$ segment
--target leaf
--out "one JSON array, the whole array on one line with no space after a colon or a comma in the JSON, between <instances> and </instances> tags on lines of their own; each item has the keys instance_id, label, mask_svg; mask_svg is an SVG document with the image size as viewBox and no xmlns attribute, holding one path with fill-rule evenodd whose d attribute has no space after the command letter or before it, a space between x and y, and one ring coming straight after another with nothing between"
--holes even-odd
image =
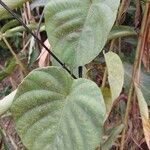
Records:
<instances>
[{"instance_id":1,"label":"leaf","mask_svg":"<svg viewBox=\"0 0 150 150\"><path fill-rule=\"evenodd\" d=\"M17 64L15 58L10 58L7 62L6 60L5 67L1 70L0 71L0 81L1 81L8 76L13 72Z\"/></svg>"},{"instance_id":2,"label":"leaf","mask_svg":"<svg viewBox=\"0 0 150 150\"><path fill-rule=\"evenodd\" d=\"M106 141L102 144L102 150L109 150L113 145L116 139L122 130L123 130L124 126L123 124L122 124L118 126L112 129L111 128L110 134Z\"/></svg>"},{"instance_id":3,"label":"leaf","mask_svg":"<svg viewBox=\"0 0 150 150\"><path fill-rule=\"evenodd\" d=\"M150 150L150 125L149 112L147 104L141 91L137 85L135 83L135 87L138 100L140 111L141 116L142 120L144 133L147 145Z\"/></svg>"},{"instance_id":4,"label":"leaf","mask_svg":"<svg viewBox=\"0 0 150 150\"><path fill-rule=\"evenodd\" d=\"M50 57L49 52L43 47L40 54L38 58L39 60L38 64L40 68L41 67L45 67L49 65ZM50 45L48 40L47 40L43 43L50 49L51 46Z\"/></svg>"},{"instance_id":5,"label":"leaf","mask_svg":"<svg viewBox=\"0 0 150 150\"><path fill-rule=\"evenodd\" d=\"M141 72L141 79L139 85L141 90L148 105L149 107L150 105L150 73L146 73L142 67ZM124 63L125 73L125 80L124 84L125 83L124 85L126 92L129 87L130 81L131 83L132 69L132 64Z\"/></svg>"},{"instance_id":6,"label":"leaf","mask_svg":"<svg viewBox=\"0 0 150 150\"><path fill-rule=\"evenodd\" d=\"M146 119L149 119L149 112L147 104L140 89L139 89L137 85L136 86L136 91L138 99L138 101L140 109L141 116Z\"/></svg>"},{"instance_id":7,"label":"leaf","mask_svg":"<svg viewBox=\"0 0 150 150\"><path fill-rule=\"evenodd\" d=\"M15 19L12 20L7 23L3 25L5 26L2 26L1 31L0 29L1 33L3 33L10 29L11 28L15 27L19 24L17 20Z\"/></svg>"},{"instance_id":8,"label":"leaf","mask_svg":"<svg viewBox=\"0 0 150 150\"><path fill-rule=\"evenodd\" d=\"M124 70L122 62L118 55L112 52L107 52L109 53L104 54L107 67L108 71L108 79L111 91L112 101L116 100L116 99L120 94L121 93L124 81Z\"/></svg>"},{"instance_id":9,"label":"leaf","mask_svg":"<svg viewBox=\"0 0 150 150\"><path fill-rule=\"evenodd\" d=\"M11 37L17 34L19 35L21 31L22 32L27 30L22 26L18 26L13 28L12 28L6 31L1 35L0 34L0 39L3 37L1 36L6 37ZM28 24L27 26L29 29L36 30L38 26L38 24L36 23L30 23L32 24ZM45 26L42 25L40 29L40 31L44 31L45 30Z\"/></svg>"},{"instance_id":10,"label":"leaf","mask_svg":"<svg viewBox=\"0 0 150 150\"><path fill-rule=\"evenodd\" d=\"M109 88L105 87L103 88L101 88L101 89L104 99L106 107L107 113L109 113L112 107L112 101L111 92Z\"/></svg>"},{"instance_id":11,"label":"leaf","mask_svg":"<svg viewBox=\"0 0 150 150\"><path fill-rule=\"evenodd\" d=\"M9 8L14 9L20 7L22 4L26 2L29 1L29 0L13 0L13 1L12 0L2 0ZM5 15L9 13L4 9L2 5L0 5L0 16L2 16L1 20ZM31 0L30 0L31 1Z\"/></svg>"},{"instance_id":12,"label":"leaf","mask_svg":"<svg viewBox=\"0 0 150 150\"><path fill-rule=\"evenodd\" d=\"M144 77L143 75L142 80L140 86L142 91L147 103L148 103L149 107L150 105L150 73L148 74L144 74L143 72Z\"/></svg>"},{"instance_id":13,"label":"leaf","mask_svg":"<svg viewBox=\"0 0 150 150\"><path fill-rule=\"evenodd\" d=\"M6 112L11 106L13 101L13 99L17 91L16 89L15 91L14 91L7 96L5 97L1 100L0 101L0 116Z\"/></svg>"},{"instance_id":14,"label":"leaf","mask_svg":"<svg viewBox=\"0 0 150 150\"><path fill-rule=\"evenodd\" d=\"M53 52L64 62L71 67L83 66L91 61L100 53L104 46L107 41L108 36L111 29L115 21L119 4L120 4L120 0L95 0L91 1L87 0L57 0L53 1L50 1L45 8L44 12L45 12L46 29L48 36L49 41L52 46Z\"/></svg>"},{"instance_id":15,"label":"leaf","mask_svg":"<svg viewBox=\"0 0 150 150\"><path fill-rule=\"evenodd\" d=\"M49 67L41 69L36 69L26 77L19 87L16 95L15 100L11 109L16 123L17 130L22 140L24 145L30 150L42 150L40 149L49 150L94 150L100 143L102 136L102 127L106 112L104 101L102 95L99 91L99 89L95 83L89 80L85 79L81 79L73 80L71 76L63 69L58 67Z\"/></svg>"},{"instance_id":16,"label":"leaf","mask_svg":"<svg viewBox=\"0 0 150 150\"><path fill-rule=\"evenodd\" d=\"M34 0L31 4L30 6L32 10L35 8L43 6L41 7L43 7L47 4L49 0Z\"/></svg>"},{"instance_id":17,"label":"leaf","mask_svg":"<svg viewBox=\"0 0 150 150\"><path fill-rule=\"evenodd\" d=\"M120 25L118 26L114 26L109 34L108 39L109 40L115 39L121 37L134 36L138 35L137 34L134 29L134 28L127 26Z\"/></svg>"}]
</instances>

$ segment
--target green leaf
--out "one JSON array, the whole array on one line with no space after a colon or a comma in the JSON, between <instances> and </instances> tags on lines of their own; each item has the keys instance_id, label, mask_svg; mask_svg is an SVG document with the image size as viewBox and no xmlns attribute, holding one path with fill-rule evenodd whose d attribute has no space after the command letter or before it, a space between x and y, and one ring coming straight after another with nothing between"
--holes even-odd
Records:
<instances>
[{"instance_id":1,"label":"green leaf","mask_svg":"<svg viewBox=\"0 0 150 150\"><path fill-rule=\"evenodd\" d=\"M8 76L13 72L17 64L15 58L10 58L10 59L6 61L5 66L1 71L0 69L0 81L1 81Z\"/></svg>"},{"instance_id":2,"label":"green leaf","mask_svg":"<svg viewBox=\"0 0 150 150\"><path fill-rule=\"evenodd\" d=\"M16 89L15 91L14 91L7 96L5 97L1 100L0 101L0 116L6 112L11 106L15 95L17 91Z\"/></svg>"},{"instance_id":3,"label":"green leaf","mask_svg":"<svg viewBox=\"0 0 150 150\"><path fill-rule=\"evenodd\" d=\"M109 114L110 111L112 107L112 103L111 90L109 88L105 87L103 88L101 88L102 93L104 98L105 103L107 112Z\"/></svg>"},{"instance_id":4,"label":"green leaf","mask_svg":"<svg viewBox=\"0 0 150 150\"><path fill-rule=\"evenodd\" d=\"M138 35L137 34L134 29L133 27L120 25L118 26L114 26L109 34L108 39L109 40L115 39L121 37L134 36Z\"/></svg>"},{"instance_id":5,"label":"green leaf","mask_svg":"<svg viewBox=\"0 0 150 150\"><path fill-rule=\"evenodd\" d=\"M104 54L105 58L108 71L108 79L111 91L112 101L113 102L120 94L121 93L124 81L124 70L122 62L118 55L112 52L107 52L109 53Z\"/></svg>"},{"instance_id":6,"label":"green leaf","mask_svg":"<svg viewBox=\"0 0 150 150\"><path fill-rule=\"evenodd\" d=\"M147 73L142 70L141 74L141 78L140 87L146 101L149 106L150 106L150 73Z\"/></svg>"},{"instance_id":7,"label":"green leaf","mask_svg":"<svg viewBox=\"0 0 150 150\"><path fill-rule=\"evenodd\" d=\"M145 100L142 92L138 86L139 85L135 84L135 88L138 100L139 108L140 108L140 112L142 120L143 128L144 133L146 142L149 149L150 149L150 126L149 111L148 106Z\"/></svg>"},{"instance_id":8,"label":"green leaf","mask_svg":"<svg viewBox=\"0 0 150 150\"><path fill-rule=\"evenodd\" d=\"M91 0L93 1L87 0L57 0L53 1L50 1L45 8L46 31L48 35L49 41L52 46L53 52L64 62L71 67L83 66L91 61L100 53L104 46L107 41L108 36L111 29L115 21L120 0Z\"/></svg>"},{"instance_id":9,"label":"green leaf","mask_svg":"<svg viewBox=\"0 0 150 150\"><path fill-rule=\"evenodd\" d=\"M39 51L37 50L35 45L36 45L34 37L32 36L30 39L29 49L28 54L28 66L29 68L33 66L33 64L37 59L39 56Z\"/></svg>"},{"instance_id":10,"label":"green leaf","mask_svg":"<svg viewBox=\"0 0 150 150\"><path fill-rule=\"evenodd\" d=\"M39 7L43 7L51 0L34 0L30 5L31 9L33 10L35 8Z\"/></svg>"},{"instance_id":11,"label":"green leaf","mask_svg":"<svg viewBox=\"0 0 150 150\"><path fill-rule=\"evenodd\" d=\"M113 128L112 130L111 128L110 134L107 139L102 145L102 150L109 150L113 145L116 139L122 130L123 130L124 126L123 124L122 124L118 126Z\"/></svg>"},{"instance_id":12,"label":"green leaf","mask_svg":"<svg viewBox=\"0 0 150 150\"><path fill-rule=\"evenodd\" d=\"M19 7L25 2L30 1L32 0L2 0L9 8L14 9ZM2 16L1 20L3 18L5 18L3 17L9 13L4 9L2 5L0 5L0 16Z\"/></svg>"},{"instance_id":13,"label":"green leaf","mask_svg":"<svg viewBox=\"0 0 150 150\"><path fill-rule=\"evenodd\" d=\"M150 105L150 73L146 73L142 67L141 71L141 75L140 73L141 79L139 85L145 99L149 107ZM125 80L124 84L125 90L127 93L128 91L131 80L132 74L133 65L128 63L124 63L125 73Z\"/></svg>"},{"instance_id":14,"label":"green leaf","mask_svg":"<svg viewBox=\"0 0 150 150\"><path fill-rule=\"evenodd\" d=\"M95 83L89 80L85 79L81 79L73 80L71 76L63 69L58 67L47 67L47 68L35 70L28 75L24 80L19 87L11 110L15 120L16 124L17 130L22 140L24 145L30 150L42 150L40 149L49 150L94 150L100 143L102 139L102 128L106 113L106 109L102 95L99 91L99 89Z\"/></svg>"},{"instance_id":15,"label":"green leaf","mask_svg":"<svg viewBox=\"0 0 150 150\"><path fill-rule=\"evenodd\" d=\"M0 29L1 33L3 33L10 29L11 28L15 27L19 24L17 20L15 19L12 20L5 24L4 25L1 29L1 31Z\"/></svg>"},{"instance_id":16,"label":"green leaf","mask_svg":"<svg viewBox=\"0 0 150 150\"><path fill-rule=\"evenodd\" d=\"M23 35L20 33L27 30L22 26L18 26L10 29L9 29L2 34L0 35L0 39L3 37L8 37L6 38L10 37L13 37L15 35ZM30 23L32 24L28 24L27 27L32 30L36 30L38 28L38 24L36 23ZM45 29L45 25L44 27L42 23L40 30L40 31L44 31Z\"/></svg>"},{"instance_id":17,"label":"green leaf","mask_svg":"<svg viewBox=\"0 0 150 150\"><path fill-rule=\"evenodd\" d=\"M140 110L141 116L141 117L146 119L149 120L149 112L147 104L145 100L142 92L136 84L135 87L138 100Z\"/></svg>"}]
</instances>

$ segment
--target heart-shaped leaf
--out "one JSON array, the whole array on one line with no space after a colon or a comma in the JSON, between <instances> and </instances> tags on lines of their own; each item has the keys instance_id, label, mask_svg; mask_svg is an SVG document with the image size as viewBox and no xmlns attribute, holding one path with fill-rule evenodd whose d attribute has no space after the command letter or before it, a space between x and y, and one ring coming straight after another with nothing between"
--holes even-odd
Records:
<instances>
[{"instance_id":1,"label":"heart-shaped leaf","mask_svg":"<svg viewBox=\"0 0 150 150\"><path fill-rule=\"evenodd\" d=\"M63 61L68 65L72 67L82 66L88 63L94 59L100 52L103 48L106 42L107 42L107 38L112 27L115 21L120 0L64 0L57 0L53 1L50 1L47 5L45 9L46 30L48 35L49 41L52 46L53 52Z\"/></svg>"},{"instance_id":2,"label":"heart-shaped leaf","mask_svg":"<svg viewBox=\"0 0 150 150\"><path fill-rule=\"evenodd\" d=\"M22 140L24 145L30 150L42 150L40 149L49 150L94 150L98 145L99 147L102 137L102 128L106 113L106 109L102 95L99 91L99 89L95 83L89 80L85 79L81 79L73 80L71 76L63 69L58 67L49 67L44 69L38 69L29 74L24 80L19 87L11 110L15 120L16 124L17 130Z\"/></svg>"}]
</instances>

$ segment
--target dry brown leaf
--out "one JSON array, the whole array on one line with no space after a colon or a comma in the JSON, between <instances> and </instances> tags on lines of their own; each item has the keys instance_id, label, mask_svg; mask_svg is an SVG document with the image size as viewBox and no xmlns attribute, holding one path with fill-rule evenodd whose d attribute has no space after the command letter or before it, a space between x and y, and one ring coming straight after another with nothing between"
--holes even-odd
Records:
<instances>
[{"instance_id":1,"label":"dry brown leaf","mask_svg":"<svg viewBox=\"0 0 150 150\"><path fill-rule=\"evenodd\" d=\"M143 117L142 118L143 128L146 142L149 149L150 149L150 120L148 120Z\"/></svg>"},{"instance_id":2,"label":"dry brown leaf","mask_svg":"<svg viewBox=\"0 0 150 150\"><path fill-rule=\"evenodd\" d=\"M142 61L144 65L146 71L149 72L150 72L150 3L149 5L149 10L147 16L147 21L146 19L147 23L146 21L145 33L144 31L145 35L142 37L146 37L144 38L143 39L143 46L144 44L143 48L143 52Z\"/></svg>"},{"instance_id":3,"label":"dry brown leaf","mask_svg":"<svg viewBox=\"0 0 150 150\"><path fill-rule=\"evenodd\" d=\"M45 67L49 65L50 56L48 52L45 48L42 48L41 52L38 58L39 62L38 63L39 67ZM43 43L50 49L51 46L50 45L48 39Z\"/></svg>"},{"instance_id":4,"label":"dry brown leaf","mask_svg":"<svg viewBox=\"0 0 150 150\"><path fill-rule=\"evenodd\" d=\"M131 1L131 0L126 0L126 1L124 1L123 5L122 5L122 7L121 6L119 11L121 12L119 13L118 20L121 25L124 21L126 16L126 13L128 9ZM121 11L120 10L121 10Z\"/></svg>"},{"instance_id":5,"label":"dry brown leaf","mask_svg":"<svg viewBox=\"0 0 150 150\"><path fill-rule=\"evenodd\" d=\"M148 106L146 102L142 93L137 84L135 84L136 94L137 94L138 102L140 110L141 117L142 121L144 134L147 145L149 149L150 150L150 124L149 113Z\"/></svg>"},{"instance_id":6,"label":"dry brown leaf","mask_svg":"<svg viewBox=\"0 0 150 150\"><path fill-rule=\"evenodd\" d=\"M136 6L135 19L135 28L138 28L140 26L142 19L142 14L141 1L140 0L136 0Z\"/></svg>"}]
</instances>

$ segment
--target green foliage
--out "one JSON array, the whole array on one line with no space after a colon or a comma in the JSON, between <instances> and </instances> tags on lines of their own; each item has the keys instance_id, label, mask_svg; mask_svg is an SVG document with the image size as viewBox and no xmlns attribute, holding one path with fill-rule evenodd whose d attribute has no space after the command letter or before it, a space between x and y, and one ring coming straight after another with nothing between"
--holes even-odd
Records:
<instances>
[{"instance_id":1,"label":"green foliage","mask_svg":"<svg viewBox=\"0 0 150 150\"><path fill-rule=\"evenodd\" d=\"M13 114L16 124L17 130L23 142L28 149L33 150L50 149L55 150L55 149L60 150L93 150L99 145L102 140L102 128L106 113L106 110L103 98L96 84L90 80L84 79L80 79L74 80L69 76L67 72L60 68L56 67L50 67L43 69L36 69L26 77L19 87L13 104L11 110Z\"/></svg>"},{"instance_id":2,"label":"green foliage","mask_svg":"<svg viewBox=\"0 0 150 150\"><path fill-rule=\"evenodd\" d=\"M124 126L123 124L122 124L118 126L113 128L109 131L110 133L107 139L102 145L102 150L109 150L112 146L119 133L121 132Z\"/></svg>"},{"instance_id":3,"label":"green foliage","mask_svg":"<svg viewBox=\"0 0 150 150\"><path fill-rule=\"evenodd\" d=\"M143 93L145 99L149 107L150 105L150 73L145 73L142 69L141 75L141 79L140 86L141 90Z\"/></svg>"},{"instance_id":4,"label":"green foliage","mask_svg":"<svg viewBox=\"0 0 150 150\"><path fill-rule=\"evenodd\" d=\"M135 84L135 90L137 95L139 107L142 121L144 134L145 138L148 148L149 150L150 148L150 124L149 111L148 106L145 100L142 92L136 83Z\"/></svg>"},{"instance_id":5,"label":"green foliage","mask_svg":"<svg viewBox=\"0 0 150 150\"><path fill-rule=\"evenodd\" d=\"M2 26L0 31L2 32L0 33L3 33L7 31L7 30L16 26L19 24L17 20L13 19L15 20L10 20L10 21L4 24L4 26Z\"/></svg>"},{"instance_id":6,"label":"green foliage","mask_svg":"<svg viewBox=\"0 0 150 150\"><path fill-rule=\"evenodd\" d=\"M39 7L45 6L50 0L33 0L33 1L30 6L32 10L33 9Z\"/></svg>"},{"instance_id":7,"label":"green foliage","mask_svg":"<svg viewBox=\"0 0 150 150\"><path fill-rule=\"evenodd\" d=\"M120 25L118 26L114 26L109 34L108 39L109 40L110 40L122 37L132 36L136 36L137 34L134 29L133 27Z\"/></svg>"},{"instance_id":8,"label":"green foliage","mask_svg":"<svg viewBox=\"0 0 150 150\"><path fill-rule=\"evenodd\" d=\"M97 0L92 1L86 0L57 0L53 1L50 1L47 5L45 9L46 30L47 32L50 43L51 43L53 52L63 61L72 68L73 67L82 66L88 63L94 59L100 52L103 48L107 40L110 31L115 21L120 0L103 0L105 1Z\"/></svg>"},{"instance_id":9,"label":"green foliage","mask_svg":"<svg viewBox=\"0 0 150 150\"><path fill-rule=\"evenodd\" d=\"M1 0L12 9L18 8L18 7L22 6L23 3L28 1L30 0L12 0L14 1L10 0ZM2 20L4 18L7 17L8 13L0 4L0 14Z\"/></svg>"},{"instance_id":10,"label":"green foliage","mask_svg":"<svg viewBox=\"0 0 150 150\"><path fill-rule=\"evenodd\" d=\"M7 30L2 30L0 35L0 39L3 37L8 37L6 38L10 37L14 37L16 35L22 36L22 32L27 30L22 26L18 26L11 28L10 29L10 25L8 29L7 27ZM37 23L32 23L26 26L28 27L28 28L32 30L33 30L37 29L38 25ZM45 26L42 25L40 29L40 31L44 31L45 30ZM4 29L3 26L2 29Z\"/></svg>"},{"instance_id":11,"label":"green foliage","mask_svg":"<svg viewBox=\"0 0 150 150\"><path fill-rule=\"evenodd\" d=\"M111 91L112 101L113 102L120 94L121 93L124 81L124 70L122 62L118 55L113 52L109 52L105 54L104 54L106 62L108 73L108 79Z\"/></svg>"},{"instance_id":12,"label":"green foliage","mask_svg":"<svg viewBox=\"0 0 150 150\"><path fill-rule=\"evenodd\" d=\"M111 91L110 88L104 87L105 88L101 88L101 89L104 99L106 107L107 113L109 113L112 107L112 103L113 103L111 95Z\"/></svg>"},{"instance_id":13,"label":"green foliage","mask_svg":"<svg viewBox=\"0 0 150 150\"><path fill-rule=\"evenodd\" d=\"M149 120L149 112L147 104L145 100L142 92L138 86L138 85L135 84L135 87L138 99L139 106L140 110L141 116L142 117L145 119Z\"/></svg>"},{"instance_id":14,"label":"green foliage","mask_svg":"<svg viewBox=\"0 0 150 150\"><path fill-rule=\"evenodd\" d=\"M10 107L12 105L13 99L17 91L16 89L15 91L14 91L7 96L2 100L0 100L0 116L6 112Z\"/></svg>"},{"instance_id":15,"label":"green foliage","mask_svg":"<svg viewBox=\"0 0 150 150\"><path fill-rule=\"evenodd\" d=\"M0 81L4 80L3 79L11 74L16 66L16 60L13 58L10 59L6 62L5 67L1 70L0 71Z\"/></svg>"},{"instance_id":16,"label":"green foliage","mask_svg":"<svg viewBox=\"0 0 150 150\"><path fill-rule=\"evenodd\" d=\"M150 73L147 73L143 71L145 70L141 69L141 80L139 85L145 99L149 107L150 105L150 78L149 80L150 76ZM126 92L128 92L129 86L131 80L132 74L132 64L124 63L125 73L125 80L124 85Z\"/></svg>"},{"instance_id":17,"label":"green foliage","mask_svg":"<svg viewBox=\"0 0 150 150\"><path fill-rule=\"evenodd\" d=\"M7 111L11 105L11 110L16 126L17 131L27 149L32 150L95 150L99 148L103 150L109 150L112 146L123 128L122 124L111 129L109 133L105 135L104 130L105 122L108 114L111 110L114 102L119 96L122 90L124 79L124 70L122 62L119 56L113 52L110 51L104 55L108 76L108 82L104 88L100 88L92 81L85 79L74 79L62 68L53 66L34 70L22 81L17 90L12 93L1 101L0 102L0 115ZM128 26L113 26L117 15L120 0L45 0L41 2L40 0L35 0L30 7L40 6L49 1L44 10L45 16L45 25L41 25L40 31L44 31L46 28L47 35L54 54L59 58L75 72L79 66L83 66L86 75L87 69L85 64L91 62L103 49L106 43L113 39L129 36L135 36L137 35L133 28ZM0 38L17 37L14 35L21 35L25 30L23 26L19 26L14 19L6 24L1 29L1 33ZM31 66L36 59L38 54L34 51L35 43L34 38L30 36L29 42L28 65ZM27 0L16 1L4 0L6 4L13 9L17 8ZM8 65L7 68L0 72L0 79L3 79L2 75L9 75L16 63L13 65ZM27 25L30 29L35 30L38 28L38 23L32 23ZM0 14L8 15L3 9L0 9ZM142 99L140 92L136 88L138 98ZM5 71L8 67L10 71Z\"/></svg>"}]
</instances>

